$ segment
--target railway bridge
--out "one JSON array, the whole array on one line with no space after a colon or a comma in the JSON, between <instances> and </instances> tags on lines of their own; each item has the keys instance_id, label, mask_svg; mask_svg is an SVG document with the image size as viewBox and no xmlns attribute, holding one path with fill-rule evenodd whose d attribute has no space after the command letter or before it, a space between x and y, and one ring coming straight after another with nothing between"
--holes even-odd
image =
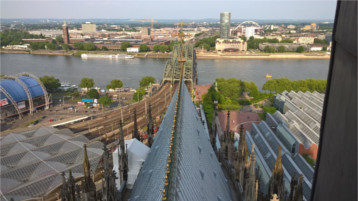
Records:
<instances>
[{"instance_id":1,"label":"railway bridge","mask_svg":"<svg viewBox=\"0 0 358 201\"><path fill-rule=\"evenodd\" d=\"M181 61L182 58L184 58L185 62L183 62L183 81L192 89L195 84L196 86L198 80L197 76L197 72L196 53L193 44L178 44L173 47L172 55L171 58L167 61L166 66L164 70L163 77L163 83L168 82L172 83L172 85L180 81Z\"/></svg>"}]
</instances>

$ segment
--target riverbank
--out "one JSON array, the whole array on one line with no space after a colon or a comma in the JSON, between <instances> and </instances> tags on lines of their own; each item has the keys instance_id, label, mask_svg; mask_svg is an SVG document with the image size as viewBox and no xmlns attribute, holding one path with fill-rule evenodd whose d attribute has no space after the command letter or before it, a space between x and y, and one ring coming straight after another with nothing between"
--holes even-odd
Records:
<instances>
[{"instance_id":1,"label":"riverbank","mask_svg":"<svg viewBox=\"0 0 358 201\"><path fill-rule=\"evenodd\" d=\"M227 54L207 53L197 53L197 59L330 59L330 55L324 54L314 54L306 53L308 54L298 53L286 53L279 54L281 53L265 54Z\"/></svg>"},{"instance_id":2,"label":"riverbank","mask_svg":"<svg viewBox=\"0 0 358 201\"><path fill-rule=\"evenodd\" d=\"M4 49L0 50L0 53L18 54L25 54L42 55L56 55L73 56L74 54L75 53L71 51L57 50L2 50Z\"/></svg>"},{"instance_id":3,"label":"riverbank","mask_svg":"<svg viewBox=\"0 0 358 201\"><path fill-rule=\"evenodd\" d=\"M264 53L242 54L238 54L232 53L222 54L207 52L196 52L197 59L330 59L330 55L322 53L276 53L270 54ZM36 50L32 51L28 50L0 50L0 53L21 54L47 55L56 55L75 56L79 56L83 53L90 54L122 54L126 52L114 51L75 51L53 50ZM129 54L137 58L154 58L165 59L170 58L170 53L163 53L157 52L159 53L135 53Z\"/></svg>"}]
</instances>

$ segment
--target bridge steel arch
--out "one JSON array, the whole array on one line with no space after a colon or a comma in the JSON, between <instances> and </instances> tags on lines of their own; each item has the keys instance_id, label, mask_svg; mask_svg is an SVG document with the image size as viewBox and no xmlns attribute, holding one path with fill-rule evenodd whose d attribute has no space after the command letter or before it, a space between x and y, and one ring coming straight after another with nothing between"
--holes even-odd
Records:
<instances>
[{"instance_id":1,"label":"bridge steel arch","mask_svg":"<svg viewBox=\"0 0 358 201\"><path fill-rule=\"evenodd\" d=\"M251 23L257 26L257 27L261 27L260 26L257 22L251 21L245 21L241 23L233 30L235 30L239 28L240 27L244 24Z\"/></svg>"},{"instance_id":2,"label":"bridge steel arch","mask_svg":"<svg viewBox=\"0 0 358 201\"><path fill-rule=\"evenodd\" d=\"M19 108L18 107L17 103L16 102L8 92L1 86L0 85L0 90L10 101L12 103L18 114L20 119L22 118L22 114Z\"/></svg>"},{"instance_id":3,"label":"bridge steel arch","mask_svg":"<svg viewBox=\"0 0 358 201\"><path fill-rule=\"evenodd\" d=\"M50 105L49 96L45 87L39 78L32 74L25 72L22 73L20 73L16 75L16 77L23 76L31 77L32 78L36 80L41 87L43 91L45 100L45 109L49 109L49 103Z\"/></svg>"},{"instance_id":4,"label":"bridge steel arch","mask_svg":"<svg viewBox=\"0 0 358 201\"><path fill-rule=\"evenodd\" d=\"M21 80L17 77L13 76L4 76L3 79L10 79L14 80L22 86L25 91L26 94L28 98L29 105L30 115L34 114L33 113L33 103L32 96L26 84Z\"/></svg>"}]
</instances>

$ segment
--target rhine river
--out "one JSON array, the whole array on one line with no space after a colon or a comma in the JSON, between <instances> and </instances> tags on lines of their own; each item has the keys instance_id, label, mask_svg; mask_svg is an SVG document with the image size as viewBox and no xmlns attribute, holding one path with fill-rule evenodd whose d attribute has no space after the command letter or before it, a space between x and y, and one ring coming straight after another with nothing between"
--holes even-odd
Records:
<instances>
[{"instance_id":1,"label":"rhine river","mask_svg":"<svg viewBox=\"0 0 358 201\"><path fill-rule=\"evenodd\" d=\"M138 88L140 79L145 76L152 76L161 81L166 62L166 59L154 59L148 58L142 59L138 58L132 59L113 60L105 59L93 59L83 60L79 57L71 56L57 56L39 55L17 54L1 54L1 74L12 75L22 72L28 72L37 76L51 75L57 78L62 82L67 82L78 85L83 77L88 77L93 78L97 87L104 88L111 80L116 78L122 80L125 87ZM216 78L222 77L225 78L237 78L246 81L255 82L258 86L260 90L266 81L265 77L266 73L271 74L273 78L277 78L286 77L292 80L311 78L327 79L329 60L283 60L259 60L246 59L234 60L223 60L217 59L215 60L197 60L198 74L198 80L199 84L210 84L214 82Z\"/></svg>"}]
</instances>

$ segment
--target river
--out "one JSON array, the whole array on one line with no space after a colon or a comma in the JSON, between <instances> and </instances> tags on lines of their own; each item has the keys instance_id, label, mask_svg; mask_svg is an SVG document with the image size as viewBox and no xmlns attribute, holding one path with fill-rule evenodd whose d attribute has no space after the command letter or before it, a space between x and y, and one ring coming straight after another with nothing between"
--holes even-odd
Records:
<instances>
[{"instance_id":1,"label":"river","mask_svg":"<svg viewBox=\"0 0 358 201\"><path fill-rule=\"evenodd\" d=\"M141 58L117 60L101 59L93 59L83 60L79 57L71 56L58 56L40 55L18 54L1 54L1 74L12 75L22 72L28 72L37 76L51 75L57 78L62 82L66 81L78 85L83 77L89 77L93 78L97 87L104 88L111 80L116 78L122 80L125 86L133 88L138 88L140 79L145 76L152 76L161 81L163 73L165 67L166 59L152 59L148 58L142 59ZM207 60L197 60L198 72L198 80L199 84L209 84L214 82L216 78L222 77L225 78L238 78L247 81L255 82L258 86L260 90L266 81L265 77L266 73L272 74L272 78L277 78L286 77L293 80L312 78L327 79L329 60L302 60L296 59L284 60L263 60L257 59L223 60L217 59L211 60Z\"/></svg>"}]
</instances>

